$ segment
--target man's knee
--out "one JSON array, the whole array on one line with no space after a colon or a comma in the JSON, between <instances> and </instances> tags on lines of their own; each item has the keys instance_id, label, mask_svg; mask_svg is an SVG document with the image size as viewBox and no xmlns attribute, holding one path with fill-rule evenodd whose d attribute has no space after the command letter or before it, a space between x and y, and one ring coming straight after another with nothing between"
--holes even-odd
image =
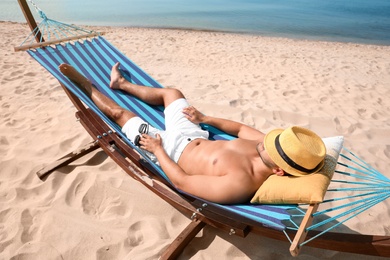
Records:
<instances>
[{"instance_id":1,"label":"man's knee","mask_svg":"<svg viewBox=\"0 0 390 260\"><path fill-rule=\"evenodd\" d=\"M120 108L113 108L115 109L111 109L110 117L116 122L121 121L122 117L123 118L126 111L124 109Z\"/></svg>"},{"instance_id":2,"label":"man's knee","mask_svg":"<svg viewBox=\"0 0 390 260\"><path fill-rule=\"evenodd\" d=\"M175 89L177 92L178 97L180 98L184 98L184 94L180 91L181 90Z\"/></svg>"},{"instance_id":3,"label":"man's knee","mask_svg":"<svg viewBox=\"0 0 390 260\"><path fill-rule=\"evenodd\" d=\"M185 98L185 97L181 91L177 89L171 88L173 89L167 89L167 90L166 94L164 98L164 102L165 106L169 105L172 102L176 100L181 98Z\"/></svg>"},{"instance_id":4,"label":"man's knee","mask_svg":"<svg viewBox=\"0 0 390 260\"><path fill-rule=\"evenodd\" d=\"M124 126L129 119L135 116L136 116L133 112L126 110L122 108L115 108L110 111L110 115L111 119L115 121L116 123L122 127Z\"/></svg>"}]
</instances>

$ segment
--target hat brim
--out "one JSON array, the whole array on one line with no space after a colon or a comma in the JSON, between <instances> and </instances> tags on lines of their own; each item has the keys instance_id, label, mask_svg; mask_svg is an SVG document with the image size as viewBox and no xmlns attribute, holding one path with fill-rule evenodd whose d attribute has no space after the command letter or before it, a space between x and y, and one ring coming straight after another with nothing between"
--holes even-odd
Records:
<instances>
[{"instance_id":1,"label":"hat brim","mask_svg":"<svg viewBox=\"0 0 390 260\"><path fill-rule=\"evenodd\" d=\"M317 170L311 173L308 173L300 171L292 167L281 157L276 148L275 144L275 140L277 136L281 134L284 130L285 129L275 129L267 133L264 139L264 147L269 156L277 166L281 168L284 172L297 177L307 176L317 172L322 168L325 162L325 160L322 161L318 167L317 165Z\"/></svg>"}]
</instances>

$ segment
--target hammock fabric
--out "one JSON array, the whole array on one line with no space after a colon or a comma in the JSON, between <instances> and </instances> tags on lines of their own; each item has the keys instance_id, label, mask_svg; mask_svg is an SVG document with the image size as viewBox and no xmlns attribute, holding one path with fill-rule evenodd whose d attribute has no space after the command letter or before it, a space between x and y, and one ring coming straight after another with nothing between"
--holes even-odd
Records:
<instances>
[{"instance_id":1,"label":"hammock fabric","mask_svg":"<svg viewBox=\"0 0 390 260\"><path fill-rule=\"evenodd\" d=\"M75 94L106 122L117 134L121 135L124 141L134 149L143 155L143 151L139 149L130 142L122 132L120 127L101 112L91 100L71 81L59 71L58 66L63 63L69 63L91 80L97 89L112 99L120 105L132 111L152 125L160 129L164 129L164 116L162 107L152 107L128 94L120 91L114 91L109 88L111 67L118 61L121 63L122 73L127 79L136 84L154 87L161 87L160 85L120 52L101 36L90 41L78 42L74 44L67 43L53 47L47 47L34 50L29 50L28 53L35 59L63 84ZM287 227L281 221L290 219L290 215L286 209L296 208L296 205L281 206L261 205L251 205L243 204L231 206L219 205L217 206L233 212L237 212L255 221L279 230L283 230ZM209 130L211 139L227 140L234 138L212 127L203 126ZM169 181L165 173L145 156L155 171Z\"/></svg>"},{"instance_id":2,"label":"hammock fabric","mask_svg":"<svg viewBox=\"0 0 390 260\"><path fill-rule=\"evenodd\" d=\"M341 163L348 171L336 170L337 176L354 177L354 182L349 182L343 177L335 178L334 183L341 183L351 185L343 188L331 185L328 193L332 194L337 191L354 193L337 198L333 195L322 203L319 212L315 212L317 206L287 205L254 205L250 204L224 205L207 202L183 193L168 203L182 206L193 214L191 219L203 222L225 230L229 229L230 233L244 236L251 231L277 239L292 241L291 237L299 232L299 240L294 248L298 248L307 243L314 246L342 251L385 256L390 256L390 238L381 236L343 234L328 232L351 218L390 197L390 180L362 161L347 149L345 154L341 156L353 166ZM90 80L100 91L123 107L132 111L157 128L164 129L163 107L152 107L124 92L110 90L109 85L111 68L116 62L120 62L122 73L126 79L136 84L159 88L163 87L100 35L90 40L72 42L68 41L81 37L72 35L81 31L90 36L98 35L93 32L86 32L73 26L68 26L47 18L34 4L44 21L37 27L25 0L19 0L20 5L33 33L27 38L32 38L41 43L17 47L16 50L34 48L27 51L32 57L57 78L79 111L79 115L86 130L97 140L91 147L86 148L84 152L88 152L100 145L127 173L148 185L148 181L144 181L144 175L139 174L139 163L134 159L134 164L123 164L123 160L118 158L110 143L104 144L96 142L105 138L100 135L115 134L122 140L116 144L122 148L122 142L143 156L142 162L143 170L152 172L171 188L170 181L160 167L149 160L140 149L132 144L121 131L120 127L101 112L91 100L72 82L59 71L58 66L63 63L69 63ZM210 133L210 138L216 140L229 140L234 138L211 126L203 125ZM66 43L59 44L63 39L49 41L56 46L48 46L49 42L44 42L44 38L48 39L50 35L62 35L63 29L72 36L65 37ZM167 191L154 183L150 189L165 198ZM195 223L196 228L191 227L189 238L194 236L203 226ZM78 151L72 160L64 160L68 163L84 154ZM301 233L305 234L311 230L310 238L305 241ZM90 108L86 110L81 108L80 100ZM333 207L334 202L340 202L339 206ZM309 225L313 218L319 220ZM109 127L100 123L101 118ZM321 207L331 203L331 207ZM344 202L352 199L357 199L352 202ZM89 109L95 112L90 115ZM92 122L99 122L95 126ZM175 204L174 200L181 201ZM50 33L53 29L56 33Z\"/></svg>"}]
</instances>

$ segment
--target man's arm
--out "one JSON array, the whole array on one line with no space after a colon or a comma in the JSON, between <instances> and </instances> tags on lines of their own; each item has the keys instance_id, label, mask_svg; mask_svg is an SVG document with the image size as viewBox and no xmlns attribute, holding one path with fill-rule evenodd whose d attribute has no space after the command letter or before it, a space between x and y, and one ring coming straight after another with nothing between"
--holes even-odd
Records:
<instances>
[{"instance_id":1,"label":"man's arm","mask_svg":"<svg viewBox=\"0 0 390 260\"><path fill-rule=\"evenodd\" d=\"M244 139L255 140L262 139L265 134L256 129L241 123L226 119L208 116L202 114L198 110L191 106L190 107L184 108L183 111L187 119L196 124L203 123L208 124L221 130L227 133Z\"/></svg>"},{"instance_id":2,"label":"man's arm","mask_svg":"<svg viewBox=\"0 0 390 260\"><path fill-rule=\"evenodd\" d=\"M180 185L176 186L179 189L193 195L206 200L222 204L232 204L243 203L248 202L257 189L253 190L253 183L248 180L238 180L227 174L222 176L202 175L188 175L183 179L181 180Z\"/></svg>"},{"instance_id":3,"label":"man's arm","mask_svg":"<svg viewBox=\"0 0 390 260\"><path fill-rule=\"evenodd\" d=\"M161 138L157 133L156 138L151 137L147 135L143 135L140 142L141 148L153 153L157 158L162 169L172 182L176 188L193 195L213 202L227 204L245 202L253 195L254 191L252 190L253 182L248 178L246 174L240 175L235 173L235 179L228 175L220 176L198 175L189 175L185 173L183 169L170 158L161 145Z\"/></svg>"},{"instance_id":4,"label":"man's arm","mask_svg":"<svg viewBox=\"0 0 390 260\"><path fill-rule=\"evenodd\" d=\"M185 178L187 175L181 167L171 159L164 149L162 144L162 140L160 135L156 133L156 139L146 134L142 134L140 141L140 148L144 149L153 154L157 157L159 163L162 169L167 175L171 181L175 184L175 186L179 184L181 179Z\"/></svg>"}]
</instances>

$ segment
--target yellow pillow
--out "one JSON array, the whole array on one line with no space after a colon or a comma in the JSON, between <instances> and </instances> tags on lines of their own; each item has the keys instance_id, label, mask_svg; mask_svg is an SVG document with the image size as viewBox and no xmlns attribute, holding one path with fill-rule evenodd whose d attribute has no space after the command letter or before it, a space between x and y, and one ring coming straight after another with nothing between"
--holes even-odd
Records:
<instances>
[{"instance_id":1,"label":"yellow pillow","mask_svg":"<svg viewBox=\"0 0 390 260\"><path fill-rule=\"evenodd\" d=\"M343 144L343 137L339 136L337 137L324 138L323 140L325 144L327 152L325 159L325 163L322 169L317 173L307 176L302 177L286 176L281 176L271 175L262 185L251 200L251 203L276 204L314 203L322 202L327 189L336 167L338 158Z\"/></svg>"}]
</instances>

